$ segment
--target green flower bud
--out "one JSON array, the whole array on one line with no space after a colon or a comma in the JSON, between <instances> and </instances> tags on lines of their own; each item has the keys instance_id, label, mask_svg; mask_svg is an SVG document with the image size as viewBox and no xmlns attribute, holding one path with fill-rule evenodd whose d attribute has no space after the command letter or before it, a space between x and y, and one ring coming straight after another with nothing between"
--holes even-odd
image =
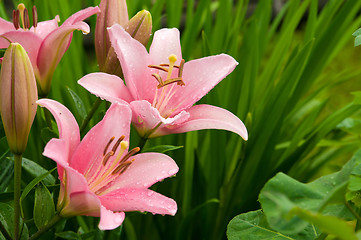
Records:
<instances>
[{"instance_id":1,"label":"green flower bud","mask_svg":"<svg viewBox=\"0 0 361 240\"><path fill-rule=\"evenodd\" d=\"M152 27L152 18L150 12L146 10L143 10L138 12L135 16L130 19L125 28L125 29L133 38L137 40L145 46L146 46L148 42L151 35Z\"/></svg>"},{"instance_id":2,"label":"green flower bud","mask_svg":"<svg viewBox=\"0 0 361 240\"><path fill-rule=\"evenodd\" d=\"M25 151L28 139L28 136L36 113L37 88L33 68L27 53L21 45L17 43L11 43L6 51L3 58L0 76L0 111L8 143L11 151L15 154L21 154Z\"/></svg>"}]
</instances>

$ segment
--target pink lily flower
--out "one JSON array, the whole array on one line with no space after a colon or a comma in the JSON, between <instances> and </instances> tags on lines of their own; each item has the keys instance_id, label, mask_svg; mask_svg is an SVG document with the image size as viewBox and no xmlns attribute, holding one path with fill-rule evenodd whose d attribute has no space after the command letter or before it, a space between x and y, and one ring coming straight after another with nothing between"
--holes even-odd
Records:
<instances>
[{"instance_id":1,"label":"pink lily flower","mask_svg":"<svg viewBox=\"0 0 361 240\"><path fill-rule=\"evenodd\" d=\"M13 23L12 23L0 18L0 48L7 48L10 42L17 42L21 44L27 52L34 69L34 71L37 81L40 96L46 96L50 90L51 80L56 67L69 46L72 38L72 34L74 30L80 30L85 34L90 33L90 27L83 20L95 14L100 12L99 7L89 7L78 12L69 17L61 26L58 26L59 16L57 16L52 20L37 23L37 15L36 8L33 8L33 18L34 26L30 27L28 11L20 11L18 10L14 12ZM20 26L20 21L24 19L22 29ZM25 8L23 4L21 8Z\"/></svg>"},{"instance_id":2,"label":"pink lily flower","mask_svg":"<svg viewBox=\"0 0 361 240\"><path fill-rule=\"evenodd\" d=\"M145 47L133 38L119 25L113 25L108 31L112 45L116 52L123 70L126 85L124 85L123 80L116 76L103 73L96 73L88 74L77 82L92 93L111 102L121 101L129 103L133 113L132 122L142 138L151 138L169 134L205 129L221 129L231 131L236 133L246 140L248 136L246 128L239 118L227 110L213 106L204 104L192 106L230 73L232 72L238 63L230 55L222 54L185 62L182 57L179 34L178 29L162 29L155 32L152 44L148 53Z\"/></svg>"},{"instance_id":3,"label":"pink lily flower","mask_svg":"<svg viewBox=\"0 0 361 240\"><path fill-rule=\"evenodd\" d=\"M61 184L61 189L57 207L60 212L60 216L67 217L78 215L84 215L100 217L99 229L104 230L114 229L123 223L126 211L148 211L153 213L174 215L178 209L174 200L148 189L152 184L177 173L178 168L173 159L164 154L156 153L143 153L134 155L140 148L135 148L128 151L131 114L130 107L122 104L112 104L102 120L88 132L86 136L80 142L79 128L75 119L69 110L61 104L53 100L47 99L41 99L36 102L46 108L52 113L57 123L59 132L59 139L52 138L47 144L43 154L57 162L59 177Z\"/></svg>"}]
</instances>

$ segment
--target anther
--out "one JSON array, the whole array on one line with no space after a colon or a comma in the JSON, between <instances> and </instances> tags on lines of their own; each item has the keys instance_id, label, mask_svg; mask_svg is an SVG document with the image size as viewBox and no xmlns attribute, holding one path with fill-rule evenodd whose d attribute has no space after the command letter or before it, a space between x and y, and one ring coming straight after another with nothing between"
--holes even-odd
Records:
<instances>
[{"instance_id":1,"label":"anther","mask_svg":"<svg viewBox=\"0 0 361 240\"><path fill-rule=\"evenodd\" d=\"M124 140L125 136L121 136L114 145L112 149L113 152L115 153L120 143Z\"/></svg>"},{"instance_id":2,"label":"anther","mask_svg":"<svg viewBox=\"0 0 361 240\"><path fill-rule=\"evenodd\" d=\"M37 9L35 5L34 5L32 9L33 24L34 28L38 27L37 26L38 20Z\"/></svg>"},{"instance_id":3,"label":"anther","mask_svg":"<svg viewBox=\"0 0 361 240\"><path fill-rule=\"evenodd\" d=\"M121 164L112 172L112 175L118 174L119 172L119 175L125 172L128 168L133 162L136 159L133 159L129 161Z\"/></svg>"},{"instance_id":4,"label":"anther","mask_svg":"<svg viewBox=\"0 0 361 240\"><path fill-rule=\"evenodd\" d=\"M115 137L113 136L108 142L105 148L104 147L103 156L106 155L107 151L108 148L110 144L111 144Z\"/></svg>"},{"instance_id":5,"label":"anther","mask_svg":"<svg viewBox=\"0 0 361 240\"><path fill-rule=\"evenodd\" d=\"M131 150L121 159L120 164L125 163L129 158L135 154L140 151L140 148L138 147L136 147Z\"/></svg>"},{"instance_id":6,"label":"anther","mask_svg":"<svg viewBox=\"0 0 361 240\"><path fill-rule=\"evenodd\" d=\"M18 10L13 10L13 23L16 30L20 28L19 18L20 14L20 11Z\"/></svg>"},{"instance_id":7,"label":"anther","mask_svg":"<svg viewBox=\"0 0 361 240\"><path fill-rule=\"evenodd\" d=\"M24 12L24 29L26 29L26 30L30 28L30 23L28 11L25 7Z\"/></svg>"},{"instance_id":8,"label":"anther","mask_svg":"<svg viewBox=\"0 0 361 240\"><path fill-rule=\"evenodd\" d=\"M114 155L114 153L115 152L111 151L109 152L103 157L103 161L102 162L103 166L105 166L110 157Z\"/></svg>"}]
</instances>

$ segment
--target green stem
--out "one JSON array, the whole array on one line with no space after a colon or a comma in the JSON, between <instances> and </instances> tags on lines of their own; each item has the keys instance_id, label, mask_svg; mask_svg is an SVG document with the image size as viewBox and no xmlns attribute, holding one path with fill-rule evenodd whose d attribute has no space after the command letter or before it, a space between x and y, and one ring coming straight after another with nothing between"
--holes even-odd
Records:
<instances>
[{"instance_id":1,"label":"green stem","mask_svg":"<svg viewBox=\"0 0 361 240\"><path fill-rule=\"evenodd\" d=\"M101 99L99 98L97 98L93 105L91 109L84 120L83 121L80 128L80 133L82 133L85 129L93 116L96 111L97 110L101 103Z\"/></svg>"},{"instance_id":2,"label":"green stem","mask_svg":"<svg viewBox=\"0 0 361 240\"><path fill-rule=\"evenodd\" d=\"M53 129L51 121L51 115L50 111L45 108L41 108L43 109L46 122L46 124L50 130L54 130Z\"/></svg>"},{"instance_id":3,"label":"green stem","mask_svg":"<svg viewBox=\"0 0 361 240\"><path fill-rule=\"evenodd\" d=\"M142 152L143 148L145 145L148 139L149 138L145 138L141 137L139 141L137 146L141 149Z\"/></svg>"},{"instance_id":4,"label":"green stem","mask_svg":"<svg viewBox=\"0 0 361 240\"><path fill-rule=\"evenodd\" d=\"M22 156L20 153L19 155L15 154L14 157L14 238L15 240L19 239L20 221L20 201L21 181L21 176L22 160Z\"/></svg>"},{"instance_id":5,"label":"green stem","mask_svg":"<svg viewBox=\"0 0 361 240\"><path fill-rule=\"evenodd\" d=\"M8 232L0 220L0 230L2 234L6 240L12 240L12 239Z\"/></svg>"},{"instance_id":6,"label":"green stem","mask_svg":"<svg viewBox=\"0 0 361 240\"><path fill-rule=\"evenodd\" d=\"M357 221L356 224L355 232L356 231L357 231L361 229L361 219L360 214L361 208L358 208L358 211L355 211L353 207L350 205L348 201L345 201L345 204L346 206L355 217Z\"/></svg>"},{"instance_id":7,"label":"green stem","mask_svg":"<svg viewBox=\"0 0 361 240\"><path fill-rule=\"evenodd\" d=\"M40 237L55 225L58 221L62 219L63 218L58 215L60 214L58 214L54 216L50 222L33 235L28 239L30 240L34 240L39 238Z\"/></svg>"}]
</instances>

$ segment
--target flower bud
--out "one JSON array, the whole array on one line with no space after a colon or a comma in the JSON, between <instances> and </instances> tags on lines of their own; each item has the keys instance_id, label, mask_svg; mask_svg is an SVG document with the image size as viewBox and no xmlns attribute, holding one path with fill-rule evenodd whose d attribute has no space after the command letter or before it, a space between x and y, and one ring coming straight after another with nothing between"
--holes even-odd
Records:
<instances>
[{"instance_id":1,"label":"flower bud","mask_svg":"<svg viewBox=\"0 0 361 240\"><path fill-rule=\"evenodd\" d=\"M112 26L113 24L117 23L124 27L128 21L128 15L126 1L124 0L101 0L99 7L101 11L98 15L97 18L95 32L95 46L96 54L99 66L102 71L104 68L109 50L111 45L107 31L107 28Z\"/></svg>"},{"instance_id":2,"label":"flower bud","mask_svg":"<svg viewBox=\"0 0 361 240\"><path fill-rule=\"evenodd\" d=\"M27 53L21 45L17 43L11 43L5 53L3 58L0 76L0 110L4 128L10 150L15 154L21 154L25 151L28 139L28 136L36 113L37 88L33 68Z\"/></svg>"},{"instance_id":3,"label":"flower bud","mask_svg":"<svg viewBox=\"0 0 361 240\"><path fill-rule=\"evenodd\" d=\"M150 12L146 10L142 10L137 13L134 17L132 17L126 25L125 29L133 38L137 40L145 46L146 46L148 42L151 35L152 27L152 18Z\"/></svg>"}]
</instances>

